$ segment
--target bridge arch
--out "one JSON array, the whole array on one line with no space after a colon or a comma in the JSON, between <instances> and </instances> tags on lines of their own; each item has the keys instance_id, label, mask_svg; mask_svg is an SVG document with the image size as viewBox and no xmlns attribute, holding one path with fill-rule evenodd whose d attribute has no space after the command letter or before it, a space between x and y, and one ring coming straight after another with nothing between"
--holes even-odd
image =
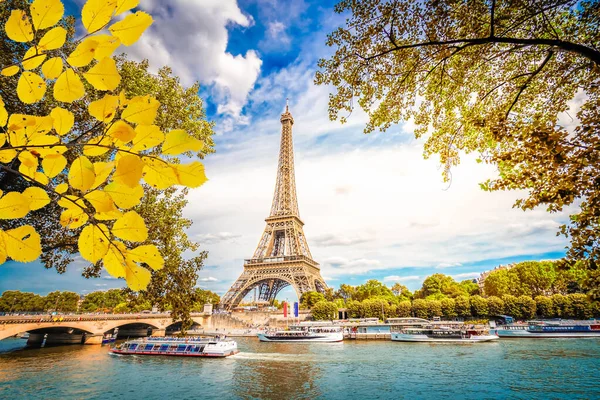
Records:
<instances>
[{"instance_id":1,"label":"bridge arch","mask_svg":"<svg viewBox=\"0 0 600 400\"><path fill-rule=\"evenodd\" d=\"M258 286L260 291L259 295L259 299L269 301L273 301L282 289L288 286L293 286L299 300L301 296L301 291L292 278L282 275L276 276L261 276L248 280L228 305L229 308L234 308L241 302L250 291ZM270 298L263 298L263 292L269 294Z\"/></svg>"},{"instance_id":2,"label":"bridge arch","mask_svg":"<svg viewBox=\"0 0 600 400\"><path fill-rule=\"evenodd\" d=\"M3 325L5 328L0 330L0 340L8 338L23 332L33 332L54 329L68 329L79 330L86 333L91 334L96 334L87 327L80 326L82 324L72 323L57 324L37 323L27 323L25 324L15 324Z\"/></svg>"}]
</instances>

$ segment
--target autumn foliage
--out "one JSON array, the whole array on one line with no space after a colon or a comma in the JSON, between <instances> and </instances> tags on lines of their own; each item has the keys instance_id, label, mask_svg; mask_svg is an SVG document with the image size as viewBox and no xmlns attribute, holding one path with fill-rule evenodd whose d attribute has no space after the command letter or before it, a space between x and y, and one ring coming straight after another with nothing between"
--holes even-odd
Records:
<instances>
[{"instance_id":1,"label":"autumn foliage","mask_svg":"<svg viewBox=\"0 0 600 400\"><path fill-rule=\"evenodd\" d=\"M74 51L63 51L68 31L56 25L63 17L64 7L60 0L34 0L28 10L13 10L4 28L9 39L30 46L20 64L0 66L2 75L13 76L19 74L16 95L24 105L34 104L52 96L57 105L48 115L9 114L0 97L0 168L2 172L16 175L31 184L22 192L0 193L0 220L18 219L55 201L61 208L60 225L79 232L78 246L81 256L92 263L101 263L110 275L125 279L132 290L144 290L150 281L151 269L158 270L164 266L164 261L155 244L146 244L148 233L144 219L134 209L144 197L143 183L162 190L177 185L193 188L202 185L206 180L203 164L197 161L182 164L174 157L203 149L204 143L180 129L163 132L154 122L161 103L151 96L126 97L124 92L117 93L121 78L112 55L119 45L132 46L152 23L152 17L144 12L129 13L119 21L111 24L112 18L136 7L139 0L88 0L83 7L81 21L88 34L77 41ZM41 237L30 224L0 231L0 264L9 259L22 262L33 261L41 255ZM76 115L68 108L75 101L84 102L95 123L88 131L73 130ZM86 91L86 87L102 92L102 97L93 100Z\"/></svg>"}]
</instances>

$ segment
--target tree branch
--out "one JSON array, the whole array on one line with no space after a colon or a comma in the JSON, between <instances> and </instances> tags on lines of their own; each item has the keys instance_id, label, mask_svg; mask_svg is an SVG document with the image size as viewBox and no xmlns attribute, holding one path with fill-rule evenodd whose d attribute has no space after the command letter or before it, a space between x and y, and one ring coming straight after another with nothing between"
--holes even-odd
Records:
<instances>
[{"instance_id":1,"label":"tree branch","mask_svg":"<svg viewBox=\"0 0 600 400\"><path fill-rule=\"evenodd\" d=\"M516 96L511 105L507 111L505 117L508 117L512 109L517 102L520 96L539 72L543 69L545 65L549 62L555 52L551 51L550 50L545 58L535 71L533 71L525 83L520 87L519 91Z\"/></svg>"}]
</instances>

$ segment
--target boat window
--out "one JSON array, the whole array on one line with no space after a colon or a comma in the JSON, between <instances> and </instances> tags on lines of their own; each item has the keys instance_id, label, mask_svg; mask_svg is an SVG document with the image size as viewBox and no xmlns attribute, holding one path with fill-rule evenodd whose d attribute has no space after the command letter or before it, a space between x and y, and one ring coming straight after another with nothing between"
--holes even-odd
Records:
<instances>
[{"instance_id":1,"label":"boat window","mask_svg":"<svg viewBox=\"0 0 600 400\"><path fill-rule=\"evenodd\" d=\"M186 347L186 346L184 343L183 345L179 345L178 344L177 349L176 351L180 352L185 351Z\"/></svg>"},{"instance_id":2,"label":"boat window","mask_svg":"<svg viewBox=\"0 0 600 400\"><path fill-rule=\"evenodd\" d=\"M129 346L129 350L135 350L137 346L137 344L130 344Z\"/></svg>"},{"instance_id":3,"label":"boat window","mask_svg":"<svg viewBox=\"0 0 600 400\"><path fill-rule=\"evenodd\" d=\"M167 344L163 344L161 345L160 346L160 351L167 351L169 347L169 345Z\"/></svg>"},{"instance_id":4,"label":"boat window","mask_svg":"<svg viewBox=\"0 0 600 400\"><path fill-rule=\"evenodd\" d=\"M153 349L154 345L152 344L148 344L146 345L144 350L147 351L149 351Z\"/></svg>"}]
</instances>

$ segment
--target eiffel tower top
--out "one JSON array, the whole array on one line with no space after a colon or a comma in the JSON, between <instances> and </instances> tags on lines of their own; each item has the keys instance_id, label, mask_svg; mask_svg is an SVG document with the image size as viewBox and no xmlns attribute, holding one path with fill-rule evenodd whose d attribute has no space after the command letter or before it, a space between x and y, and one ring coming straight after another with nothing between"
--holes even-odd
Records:
<instances>
[{"instance_id":1,"label":"eiffel tower top","mask_svg":"<svg viewBox=\"0 0 600 400\"><path fill-rule=\"evenodd\" d=\"M294 166L294 156L292 130L292 126L294 122L293 118L289 110L289 106L286 99L286 108L280 119L282 125L281 130L281 138L277 177L274 195L269 219L275 217L300 217L299 213L296 190Z\"/></svg>"}]
</instances>

